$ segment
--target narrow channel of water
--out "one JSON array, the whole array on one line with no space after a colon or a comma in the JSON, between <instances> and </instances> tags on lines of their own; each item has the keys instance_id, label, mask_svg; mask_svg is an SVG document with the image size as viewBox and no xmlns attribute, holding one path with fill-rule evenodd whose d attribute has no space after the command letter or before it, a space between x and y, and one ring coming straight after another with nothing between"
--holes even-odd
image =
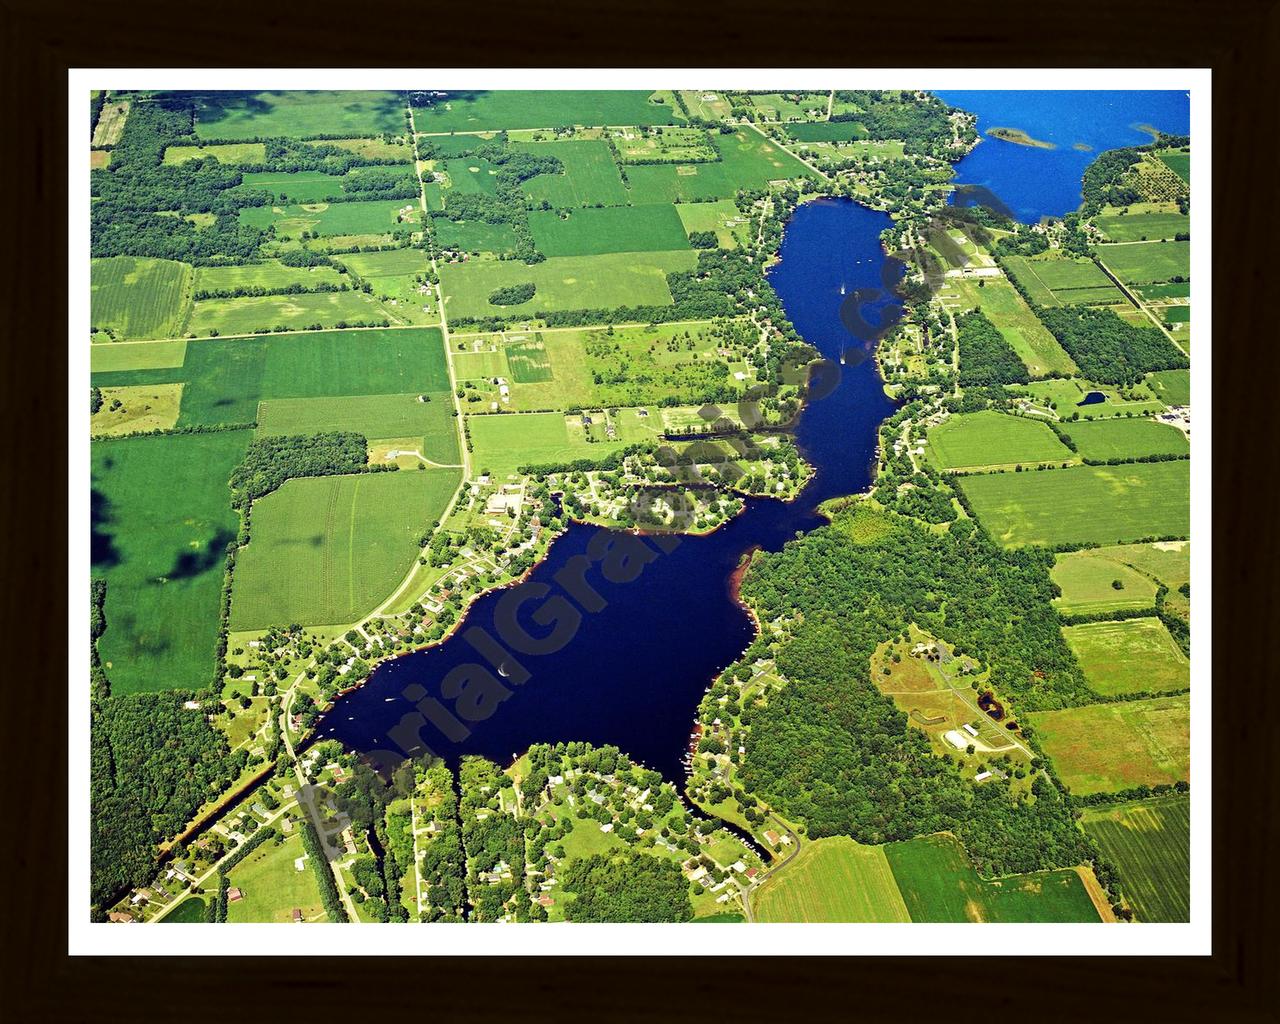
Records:
<instances>
[{"instance_id":1,"label":"narrow channel of water","mask_svg":"<svg viewBox=\"0 0 1280 1024\"><path fill-rule=\"evenodd\" d=\"M772 550L824 521L815 510L824 499L865 490L871 479L879 424L895 408L882 392L869 345L849 332L850 296L857 289L880 290L885 259L878 239L889 217L846 200L823 200L803 204L786 227L780 262L769 276L798 332L831 360L847 359L834 390L810 402L797 424L797 441L817 474L794 503L752 499L739 517L710 536L679 538L670 552L657 552L632 582L609 583L595 567L584 576L604 606L586 613L571 640L554 653L503 658L510 694L487 719L470 726L466 736L450 737L428 722L421 730L421 742L451 763L464 754L480 754L504 764L533 743L582 740L615 746L674 781L683 778L682 758L699 701L707 685L752 639L751 619L731 594L730 577L744 553L757 546ZM497 638L495 615L518 594L530 597L517 618L534 636L545 636L551 623L535 624L533 616L565 591L555 578L604 535L623 536L591 526L574 525L557 541L523 586L483 596L470 608L463 628L438 647L397 658L380 666L364 686L340 699L318 724L317 738L336 738L354 751L416 753L388 739L402 719L424 695L440 697L442 679L459 666L484 661L462 634L475 625ZM873 322L893 300L863 310Z\"/></svg>"}]
</instances>

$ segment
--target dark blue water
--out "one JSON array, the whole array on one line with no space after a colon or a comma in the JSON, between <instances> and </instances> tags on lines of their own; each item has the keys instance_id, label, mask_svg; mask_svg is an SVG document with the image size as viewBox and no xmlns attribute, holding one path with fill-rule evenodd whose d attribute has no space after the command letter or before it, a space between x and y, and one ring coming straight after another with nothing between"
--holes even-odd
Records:
<instances>
[{"instance_id":1,"label":"dark blue water","mask_svg":"<svg viewBox=\"0 0 1280 1024\"><path fill-rule=\"evenodd\" d=\"M1152 136L1137 125L1150 125L1172 135L1190 133L1190 101L1186 91L979 91L943 91L938 93L946 102L979 115L977 128L984 140L956 166L956 182L988 188L1023 222L1034 223L1046 216L1061 216L1078 208L1082 202L1081 185L1083 171L1101 150L1150 143ZM985 136L987 129L994 127L1019 128L1035 139L1056 143L1054 151L1024 146ZM1072 148L1078 142L1093 147L1090 153Z\"/></svg>"},{"instance_id":2,"label":"dark blue water","mask_svg":"<svg viewBox=\"0 0 1280 1024\"><path fill-rule=\"evenodd\" d=\"M1082 400L1077 403L1078 406L1083 406L1095 404L1099 404L1105 401L1105 394L1095 391L1090 391L1083 396Z\"/></svg>"},{"instance_id":3,"label":"dark blue water","mask_svg":"<svg viewBox=\"0 0 1280 1024\"><path fill-rule=\"evenodd\" d=\"M880 290L884 259L878 237L889 218L845 200L821 200L802 205L789 224L771 280L799 333L835 362L847 353L850 364L824 376L797 427L797 441L818 473L794 503L754 499L737 519L708 537L661 538L673 550L659 551L658 541L577 524L561 537L523 585L480 598L471 608L462 629L440 646L383 664L363 687L339 700L316 732L376 758L416 753L417 742L451 761L472 752L504 763L533 743L581 740L613 744L671 779L682 778L682 761L698 703L708 683L752 641L753 624L731 594L730 577L744 554L757 545L775 551L798 532L811 530L823 521L814 509L826 498L865 490L870 481L879 424L892 410L868 353L873 346L847 329L849 295L859 288ZM535 636L547 636L555 621L532 622L541 607L565 617L580 608L581 623L567 643L552 653L527 654L507 649L486 661L465 637L476 626L494 638L509 634L496 627L504 608L527 597L514 619ZM468 673L491 693L510 695L477 709L493 712L451 739L425 713L431 699L453 712L462 703L441 693L448 674L478 664L491 674ZM642 568L631 582L607 582L591 549L606 540L643 548ZM405 692L421 704L425 725L396 726L416 709ZM562 576L584 554L592 564L586 572ZM575 577L586 580L603 605L576 588ZM495 660L507 670L506 679L491 673Z\"/></svg>"}]
</instances>

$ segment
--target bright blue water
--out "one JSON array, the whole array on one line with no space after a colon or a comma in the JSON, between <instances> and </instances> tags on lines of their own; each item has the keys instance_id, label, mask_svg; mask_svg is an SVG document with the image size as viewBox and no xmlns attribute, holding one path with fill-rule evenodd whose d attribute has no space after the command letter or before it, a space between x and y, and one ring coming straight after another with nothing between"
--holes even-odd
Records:
<instances>
[{"instance_id":1,"label":"bright blue water","mask_svg":"<svg viewBox=\"0 0 1280 1024\"><path fill-rule=\"evenodd\" d=\"M957 165L956 183L988 187L1021 220L1032 224L1045 216L1061 216L1078 208L1082 200L1080 185L1084 169L1102 150L1151 142L1151 135L1136 126L1150 125L1172 135L1190 133L1190 103L1187 93L1179 91L984 91L942 91L937 94L952 105L976 113L983 141ZM990 127L1019 128L1035 139L1056 143L1054 151L1024 146L985 136ZM1093 147L1090 153L1072 148L1078 142Z\"/></svg>"},{"instance_id":2,"label":"bright blue water","mask_svg":"<svg viewBox=\"0 0 1280 1024\"><path fill-rule=\"evenodd\" d=\"M571 527L521 586L482 597L471 607L462 630L438 647L384 663L364 686L339 700L316 732L365 753L419 753L411 748L417 741L449 760L470 752L505 763L533 743L581 740L614 745L673 780L682 777L681 762L701 695L711 680L740 654L753 637L750 619L731 594L730 577L745 553L757 546L776 551L799 531L811 530L823 521L814 509L826 498L860 491L869 486L879 424L892 410L869 355L874 344L848 330L850 295L860 288L871 289L882 301L867 307L868 319L887 306L880 279L885 262L878 237L889 218L845 200L820 200L803 205L790 220L771 280L799 333L833 361L848 360L837 374L827 374L797 425L797 441L818 473L794 503L754 499L737 519L708 537L673 538L675 549L661 553L657 538L643 539L581 525ZM533 597L516 619L535 635L546 635L550 623L534 625L529 616L567 592L556 576L603 540L643 544L651 559L632 582L608 583L595 566L584 575L605 607L583 611L581 624L570 641L555 653L498 655L509 676L501 682L511 694L462 738L450 739L429 722L415 739L392 743L388 735L414 707L409 697L441 696L441 682L452 669L483 661L466 638L467 628L478 627L497 638L496 616L518 595ZM523 667L529 678L515 686ZM575 598L560 609L585 603Z\"/></svg>"}]
</instances>

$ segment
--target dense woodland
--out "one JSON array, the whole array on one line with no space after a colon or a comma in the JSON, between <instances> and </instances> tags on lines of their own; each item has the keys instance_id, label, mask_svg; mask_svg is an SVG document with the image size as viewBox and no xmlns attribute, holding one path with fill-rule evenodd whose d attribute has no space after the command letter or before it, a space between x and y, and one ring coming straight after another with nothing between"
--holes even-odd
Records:
<instances>
[{"instance_id":1,"label":"dense woodland","mask_svg":"<svg viewBox=\"0 0 1280 1024\"><path fill-rule=\"evenodd\" d=\"M629 852L613 856L599 854L570 862L562 876L563 888L575 897L565 907L566 920L577 922L681 922L691 920L693 913L688 884L677 862L636 852Z\"/></svg>"},{"instance_id":2,"label":"dense woodland","mask_svg":"<svg viewBox=\"0 0 1280 1024\"><path fill-rule=\"evenodd\" d=\"M1026 366L1000 332L981 310L976 309L957 318L959 353L959 372L961 385L965 387L990 387L995 385L1027 383L1030 379Z\"/></svg>"},{"instance_id":3,"label":"dense woodland","mask_svg":"<svg viewBox=\"0 0 1280 1024\"><path fill-rule=\"evenodd\" d=\"M1085 378L1105 384L1135 385L1150 371L1189 367L1189 361L1163 333L1154 327L1137 327L1123 320L1112 310L1076 306L1050 309L1036 308L1037 315L1076 363Z\"/></svg>"}]
</instances>

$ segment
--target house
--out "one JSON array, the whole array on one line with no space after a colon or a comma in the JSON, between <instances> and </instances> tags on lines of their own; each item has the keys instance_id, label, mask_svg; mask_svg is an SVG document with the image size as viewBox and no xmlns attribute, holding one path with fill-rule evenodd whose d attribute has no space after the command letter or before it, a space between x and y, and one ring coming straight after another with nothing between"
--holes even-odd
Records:
<instances>
[{"instance_id":1,"label":"house","mask_svg":"<svg viewBox=\"0 0 1280 1024\"><path fill-rule=\"evenodd\" d=\"M961 728L972 737L978 737L978 731L971 723L965 723Z\"/></svg>"},{"instance_id":2,"label":"house","mask_svg":"<svg viewBox=\"0 0 1280 1024\"><path fill-rule=\"evenodd\" d=\"M730 865L735 872L744 873L747 869L746 865L743 861L739 860Z\"/></svg>"},{"instance_id":3,"label":"house","mask_svg":"<svg viewBox=\"0 0 1280 1024\"><path fill-rule=\"evenodd\" d=\"M133 923L134 921L132 914L125 912L119 912L113 911L108 914L108 920L112 923Z\"/></svg>"},{"instance_id":4,"label":"house","mask_svg":"<svg viewBox=\"0 0 1280 1024\"><path fill-rule=\"evenodd\" d=\"M231 887L228 891L228 902L237 902L243 898L243 892L237 887Z\"/></svg>"},{"instance_id":5,"label":"house","mask_svg":"<svg viewBox=\"0 0 1280 1024\"><path fill-rule=\"evenodd\" d=\"M780 837L776 831L770 830L765 830L763 834L767 842L774 846L778 846L780 839Z\"/></svg>"},{"instance_id":6,"label":"house","mask_svg":"<svg viewBox=\"0 0 1280 1024\"><path fill-rule=\"evenodd\" d=\"M282 830L285 835L292 833L294 826L294 822L292 818L286 815L282 821Z\"/></svg>"},{"instance_id":7,"label":"house","mask_svg":"<svg viewBox=\"0 0 1280 1024\"><path fill-rule=\"evenodd\" d=\"M301 909L295 907L292 911L292 919L293 923L303 923L303 915Z\"/></svg>"},{"instance_id":8,"label":"house","mask_svg":"<svg viewBox=\"0 0 1280 1024\"><path fill-rule=\"evenodd\" d=\"M745 875L748 879L755 879L759 873L758 869L754 867L746 868Z\"/></svg>"},{"instance_id":9,"label":"house","mask_svg":"<svg viewBox=\"0 0 1280 1024\"><path fill-rule=\"evenodd\" d=\"M975 782L979 783L983 782L992 777L993 773L989 770L985 770L978 773L975 777Z\"/></svg>"},{"instance_id":10,"label":"house","mask_svg":"<svg viewBox=\"0 0 1280 1024\"><path fill-rule=\"evenodd\" d=\"M556 900L545 893L540 893L534 901L544 908L553 905Z\"/></svg>"}]
</instances>

